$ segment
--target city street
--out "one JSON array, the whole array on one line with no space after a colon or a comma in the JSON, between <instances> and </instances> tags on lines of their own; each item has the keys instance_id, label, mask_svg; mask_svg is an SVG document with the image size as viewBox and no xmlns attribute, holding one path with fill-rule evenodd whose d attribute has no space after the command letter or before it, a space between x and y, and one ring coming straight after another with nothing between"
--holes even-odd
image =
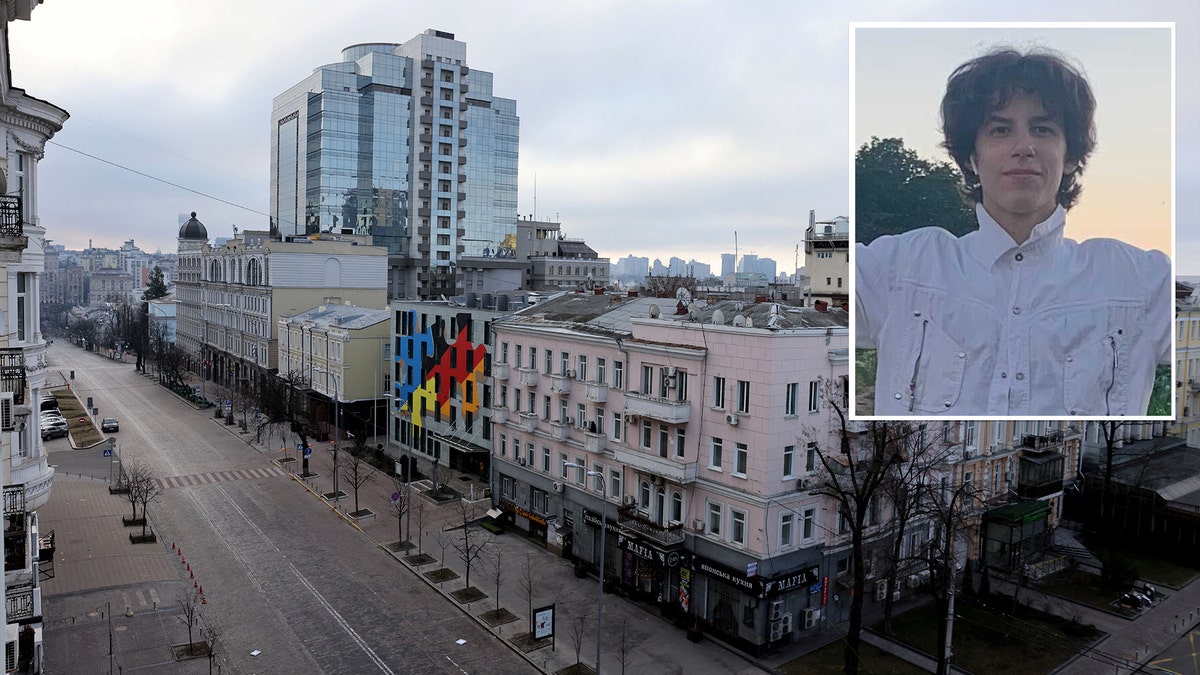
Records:
<instances>
[{"instance_id":1,"label":"city street","mask_svg":"<svg viewBox=\"0 0 1200 675\"><path fill-rule=\"evenodd\" d=\"M408 572L246 443L215 425L209 411L197 411L126 364L108 360L64 343L50 346L51 371L76 372L71 387L84 404L90 395L101 416L120 418L117 452L123 462L144 461L165 484L162 495L150 504L150 518L160 542L135 547L140 551L155 545L165 561L175 566L182 581L190 576L170 545L177 544L209 601L203 610L224 628L224 661L236 672L527 673L531 666ZM49 443L51 464L69 472L105 476L110 466L101 447L74 450L63 440ZM80 593L88 589L75 586L64 563L47 586L47 623L55 623L56 593ZM71 498L72 481L57 479L50 501ZM69 540L60 540L56 558L78 559ZM49 664L55 664L54 632L46 639ZM125 605L119 588L111 590L113 608ZM44 519L43 530L63 526ZM88 596L94 606L104 602Z\"/></svg>"}]
</instances>

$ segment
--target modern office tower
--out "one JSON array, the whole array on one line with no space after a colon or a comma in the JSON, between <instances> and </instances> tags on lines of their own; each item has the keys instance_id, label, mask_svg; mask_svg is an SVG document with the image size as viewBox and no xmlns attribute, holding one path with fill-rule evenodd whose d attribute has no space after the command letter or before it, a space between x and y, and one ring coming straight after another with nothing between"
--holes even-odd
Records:
<instances>
[{"instance_id":1,"label":"modern office tower","mask_svg":"<svg viewBox=\"0 0 1200 675\"><path fill-rule=\"evenodd\" d=\"M311 235L318 232L370 234L374 245L389 249L389 298L421 299L460 294L463 288L456 267L460 256L482 257L484 250L513 245L515 238L519 125L515 101L492 95L493 73L468 68L465 44L444 31L428 30L402 44L368 43L345 48L340 62L325 65L274 99L271 126L271 227L282 237Z\"/></svg>"}]
</instances>

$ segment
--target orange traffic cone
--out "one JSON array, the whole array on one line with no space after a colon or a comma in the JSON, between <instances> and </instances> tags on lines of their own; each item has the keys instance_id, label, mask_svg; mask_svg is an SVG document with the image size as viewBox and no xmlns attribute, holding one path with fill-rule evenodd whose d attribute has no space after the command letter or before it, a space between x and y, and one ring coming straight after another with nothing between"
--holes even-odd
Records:
<instances>
[{"instance_id":1,"label":"orange traffic cone","mask_svg":"<svg viewBox=\"0 0 1200 675\"><path fill-rule=\"evenodd\" d=\"M202 600L201 604L204 605L208 604L207 603L207 599L206 598L202 596Z\"/></svg>"},{"instance_id":2,"label":"orange traffic cone","mask_svg":"<svg viewBox=\"0 0 1200 675\"><path fill-rule=\"evenodd\" d=\"M194 572L191 572L189 569L189 578L195 579L194 578Z\"/></svg>"},{"instance_id":3,"label":"orange traffic cone","mask_svg":"<svg viewBox=\"0 0 1200 675\"><path fill-rule=\"evenodd\" d=\"M198 583L194 581L193 586L194 588L198 588Z\"/></svg>"},{"instance_id":4,"label":"orange traffic cone","mask_svg":"<svg viewBox=\"0 0 1200 675\"><path fill-rule=\"evenodd\" d=\"M176 550L176 546L175 542L172 541L171 550Z\"/></svg>"},{"instance_id":5,"label":"orange traffic cone","mask_svg":"<svg viewBox=\"0 0 1200 675\"><path fill-rule=\"evenodd\" d=\"M202 586L203 585L199 586L199 593L200 595L204 595L203 588Z\"/></svg>"}]
</instances>

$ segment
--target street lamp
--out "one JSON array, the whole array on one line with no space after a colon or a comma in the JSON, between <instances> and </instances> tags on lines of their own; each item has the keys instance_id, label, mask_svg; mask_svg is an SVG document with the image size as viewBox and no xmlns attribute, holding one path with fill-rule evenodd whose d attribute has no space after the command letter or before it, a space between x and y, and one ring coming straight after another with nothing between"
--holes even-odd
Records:
<instances>
[{"instance_id":1,"label":"street lamp","mask_svg":"<svg viewBox=\"0 0 1200 675\"><path fill-rule=\"evenodd\" d=\"M596 650L595 673L599 675L602 638L602 622L603 600L605 565L605 549L607 518L607 484L602 471L587 470L586 466L575 463L565 463L564 466L584 470L587 476L599 477L602 491L602 515L600 528L599 588L596 639Z\"/></svg>"}]
</instances>

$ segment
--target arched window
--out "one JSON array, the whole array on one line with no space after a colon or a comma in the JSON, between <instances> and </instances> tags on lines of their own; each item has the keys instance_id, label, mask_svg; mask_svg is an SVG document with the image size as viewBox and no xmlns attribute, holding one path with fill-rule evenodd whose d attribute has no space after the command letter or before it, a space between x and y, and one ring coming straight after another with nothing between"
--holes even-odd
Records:
<instances>
[{"instance_id":1,"label":"arched window","mask_svg":"<svg viewBox=\"0 0 1200 675\"><path fill-rule=\"evenodd\" d=\"M670 521L674 523L681 523L683 520L683 502L682 493L673 490L671 498L671 506Z\"/></svg>"},{"instance_id":2,"label":"arched window","mask_svg":"<svg viewBox=\"0 0 1200 675\"><path fill-rule=\"evenodd\" d=\"M258 286L262 285L262 272L258 259L250 259L247 264L247 284L254 286Z\"/></svg>"},{"instance_id":3,"label":"arched window","mask_svg":"<svg viewBox=\"0 0 1200 675\"><path fill-rule=\"evenodd\" d=\"M217 282L222 280L221 269L221 265L219 260L214 259L210 266L209 281Z\"/></svg>"},{"instance_id":4,"label":"arched window","mask_svg":"<svg viewBox=\"0 0 1200 675\"><path fill-rule=\"evenodd\" d=\"M640 508L649 510L651 494L649 482L643 480L640 484Z\"/></svg>"}]
</instances>

